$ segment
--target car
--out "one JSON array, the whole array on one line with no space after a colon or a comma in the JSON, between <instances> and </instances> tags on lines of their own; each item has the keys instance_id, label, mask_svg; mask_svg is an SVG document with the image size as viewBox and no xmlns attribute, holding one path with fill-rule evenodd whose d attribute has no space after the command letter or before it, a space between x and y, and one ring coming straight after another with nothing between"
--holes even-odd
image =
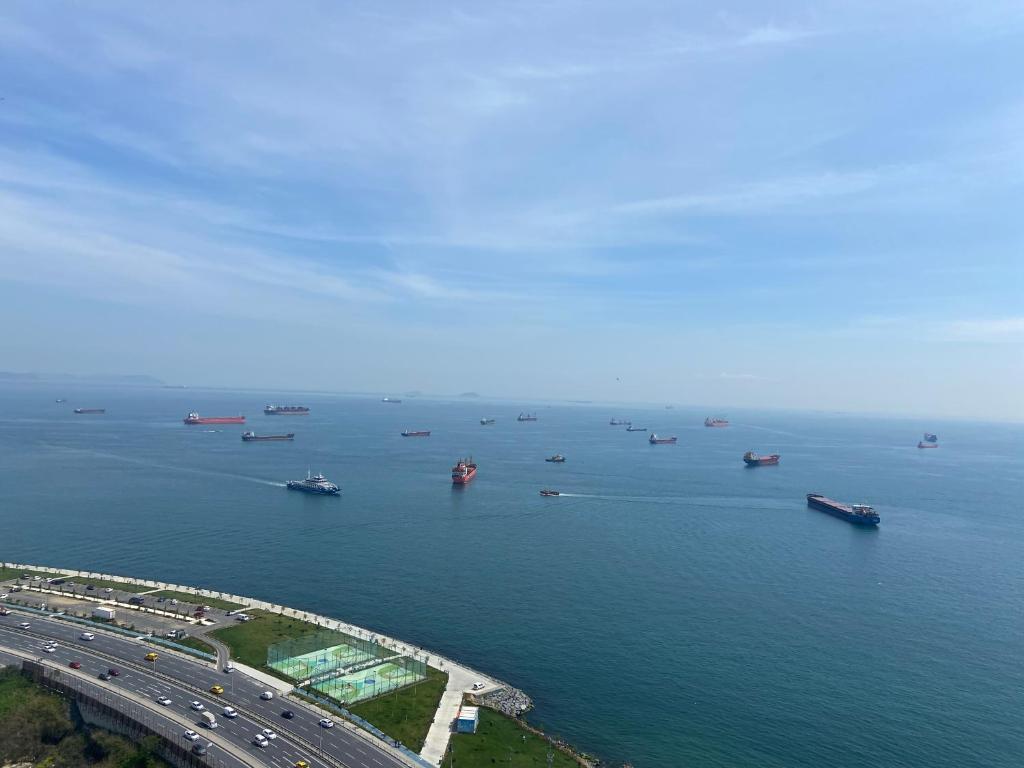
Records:
<instances>
[{"instance_id":1,"label":"car","mask_svg":"<svg viewBox=\"0 0 1024 768\"><path fill-rule=\"evenodd\" d=\"M264 728L261 733L264 737L270 740L273 740L277 738L276 732L268 728Z\"/></svg>"},{"instance_id":2,"label":"car","mask_svg":"<svg viewBox=\"0 0 1024 768\"><path fill-rule=\"evenodd\" d=\"M5 616L10 614L10 612L7 608L3 607L0 607L0 616Z\"/></svg>"},{"instance_id":3,"label":"car","mask_svg":"<svg viewBox=\"0 0 1024 768\"><path fill-rule=\"evenodd\" d=\"M146 661L152 662L158 660L158 654L154 652L149 652L144 657Z\"/></svg>"},{"instance_id":4,"label":"car","mask_svg":"<svg viewBox=\"0 0 1024 768\"><path fill-rule=\"evenodd\" d=\"M192 753L196 755L202 756L207 754L208 750L209 744L195 743L192 748Z\"/></svg>"},{"instance_id":5,"label":"car","mask_svg":"<svg viewBox=\"0 0 1024 768\"><path fill-rule=\"evenodd\" d=\"M56 646L46 645L44 645L42 649L43 651L47 653L51 653L55 652L56 648Z\"/></svg>"},{"instance_id":6,"label":"car","mask_svg":"<svg viewBox=\"0 0 1024 768\"><path fill-rule=\"evenodd\" d=\"M112 594L114 590L112 588L108 587L103 589L104 594Z\"/></svg>"},{"instance_id":7,"label":"car","mask_svg":"<svg viewBox=\"0 0 1024 768\"><path fill-rule=\"evenodd\" d=\"M2 593L0 593L0 599L5 599L10 595L6 592Z\"/></svg>"},{"instance_id":8,"label":"car","mask_svg":"<svg viewBox=\"0 0 1024 768\"><path fill-rule=\"evenodd\" d=\"M83 632L80 636L80 640L87 641L91 641L95 639L95 635L90 632Z\"/></svg>"},{"instance_id":9,"label":"car","mask_svg":"<svg viewBox=\"0 0 1024 768\"><path fill-rule=\"evenodd\" d=\"M76 660L69 663L69 667L73 669L80 669L81 667L81 662Z\"/></svg>"},{"instance_id":10,"label":"car","mask_svg":"<svg viewBox=\"0 0 1024 768\"><path fill-rule=\"evenodd\" d=\"M90 584L86 586L86 590L89 591L93 591L95 590L95 586Z\"/></svg>"},{"instance_id":11,"label":"car","mask_svg":"<svg viewBox=\"0 0 1024 768\"><path fill-rule=\"evenodd\" d=\"M171 598L170 603L172 605L178 605L179 601L176 599Z\"/></svg>"},{"instance_id":12,"label":"car","mask_svg":"<svg viewBox=\"0 0 1024 768\"><path fill-rule=\"evenodd\" d=\"M319 720L319 725L324 728L333 728L335 724L334 721L328 718L323 718Z\"/></svg>"},{"instance_id":13,"label":"car","mask_svg":"<svg viewBox=\"0 0 1024 768\"><path fill-rule=\"evenodd\" d=\"M156 699L157 703L161 704L163 706L168 706L172 704L172 700L165 696L161 696Z\"/></svg>"},{"instance_id":14,"label":"car","mask_svg":"<svg viewBox=\"0 0 1024 768\"><path fill-rule=\"evenodd\" d=\"M164 597L158 597L156 600L157 603L162 603L166 601L166 598Z\"/></svg>"},{"instance_id":15,"label":"car","mask_svg":"<svg viewBox=\"0 0 1024 768\"><path fill-rule=\"evenodd\" d=\"M262 748L266 748L269 744L269 740L261 734L256 734L252 740L255 745Z\"/></svg>"},{"instance_id":16,"label":"car","mask_svg":"<svg viewBox=\"0 0 1024 768\"><path fill-rule=\"evenodd\" d=\"M108 673L104 672L98 675L98 679L104 681L108 681L111 677Z\"/></svg>"},{"instance_id":17,"label":"car","mask_svg":"<svg viewBox=\"0 0 1024 768\"><path fill-rule=\"evenodd\" d=\"M299 760L294 763L293 768L309 768L308 762L304 760Z\"/></svg>"},{"instance_id":18,"label":"car","mask_svg":"<svg viewBox=\"0 0 1024 768\"><path fill-rule=\"evenodd\" d=\"M205 710L205 706L199 701L197 700L190 703L190 708L195 711L200 712Z\"/></svg>"},{"instance_id":19,"label":"car","mask_svg":"<svg viewBox=\"0 0 1024 768\"><path fill-rule=\"evenodd\" d=\"M238 712L234 708L230 706L225 706L222 711L223 715L228 718L235 718L238 716Z\"/></svg>"},{"instance_id":20,"label":"car","mask_svg":"<svg viewBox=\"0 0 1024 768\"><path fill-rule=\"evenodd\" d=\"M226 673L230 673L234 671L235 667L233 663L229 662L228 662L226 666L222 669Z\"/></svg>"},{"instance_id":21,"label":"car","mask_svg":"<svg viewBox=\"0 0 1024 768\"><path fill-rule=\"evenodd\" d=\"M285 719L293 719L295 716L293 711L285 709L281 712L281 716Z\"/></svg>"},{"instance_id":22,"label":"car","mask_svg":"<svg viewBox=\"0 0 1024 768\"><path fill-rule=\"evenodd\" d=\"M216 695L220 695L224 693L224 687L218 684L215 684L209 689L212 694Z\"/></svg>"},{"instance_id":23,"label":"car","mask_svg":"<svg viewBox=\"0 0 1024 768\"><path fill-rule=\"evenodd\" d=\"M112 677L118 677L120 674L119 670L115 668L109 668L108 670L108 674Z\"/></svg>"},{"instance_id":24,"label":"car","mask_svg":"<svg viewBox=\"0 0 1024 768\"><path fill-rule=\"evenodd\" d=\"M273 694L270 690L266 690L260 693L260 699L268 701L273 699Z\"/></svg>"},{"instance_id":25,"label":"car","mask_svg":"<svg viewBox=\"0 0 1024 768\"><path fill-rule=\"evenodd\" d=\"M183 732L183 737L190 741L195 741L199 738L199 734L193 730L189 729Z\"/></svg>"},{"instance_id":26,"label":"car","mask_svg":"<svg viewBox=\"0 0 1024 768\"><path fill-rule=\"evenodd\" d=\"M60 585L64 584L66 580L61 578L54 578L56 579L51 579L49 583L53 584L54 585Z\"/></svg>"},{"instance_id":27,"label":"car","mask_svg":"<svg viewBox=\"0 0 1024 768\"><path fill-rule=\"evenodd\" d=\"M26 630L30 628L30 623L28 622L22 622L17 626L22 629L26 629Z\"/></svg>"},{"instance_id":28,"label":"car","mask_svg":"<svg viewBox=\"0 0 1024 768\"><path fill-rule=\"evenodd\" d=\"M132 605L144 605L144 598L140 596L134 596L128 599L128 603Z\"/></svg>"},{"instance_id":29,"label":"car","mask_svg":"<svg viewBox=\"0 0 1024 768\"><path fill-rule=\"evenodd\" d=\"M479 681L473 683L472 688L475 691L483 689L485 686L484 682Z\"/></svg>"}]
</instances>

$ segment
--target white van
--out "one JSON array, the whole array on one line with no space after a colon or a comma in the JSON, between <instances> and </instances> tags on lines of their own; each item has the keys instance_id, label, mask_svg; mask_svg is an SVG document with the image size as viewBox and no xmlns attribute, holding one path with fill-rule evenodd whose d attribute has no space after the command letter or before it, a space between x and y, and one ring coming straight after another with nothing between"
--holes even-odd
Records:
<instances>
[{"instance_id":1,"label":"white van","mask_svg":"<svg viewBox=\"0 0 1024 768\"><path fill-rule=\"evenodd\" d=\"M208 728L215 728L218 726L216 718L211 712L205 711L201 713L200 724Z\"/></svg>"},{"instance_id":2,"label":"white van","mask_svg":"<svg viewBox=\"0 0 1024 768\"><path fill-rule=\"evenodd\" d=\"M230 706L225 706L222 711L223 715L228 718L235 718L238 716L238 712L234 708Z\"/></svg>"},{"instance_id":3,"label":"white van","mask_svg":"<svg viewBox=\"0 0 1024 768\"><path fill-rule=\"evenodd\" d=\"M84 641L91 641L95 639L95 635L90 632L84 632L80 634L80 639Z\"/></svg>"}]
</instances>

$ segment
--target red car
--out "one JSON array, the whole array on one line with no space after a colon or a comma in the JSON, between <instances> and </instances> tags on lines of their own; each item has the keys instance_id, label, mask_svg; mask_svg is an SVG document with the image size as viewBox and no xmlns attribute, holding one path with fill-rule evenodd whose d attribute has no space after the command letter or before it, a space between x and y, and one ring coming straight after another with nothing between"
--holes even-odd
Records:
<instances>
[{"instance_id":1,"label":"red car","mask_svg":"<svg viewBox=\"0 0 1024 768\"><path fill-rule=\"evenodd\" d=\"M110 668L109 670L108 668L108 674L112 677L116 677L120 674L118 670L114 668Z\"/></svg>"},{"instance_id":2,"label":"red car","mask_svg":"<svg viewBox=\"0 0 1024 768\"><path fill-rule=\"evenodd\" d=\"M80 669L82 664L78 661L72 661L69 663L69 667L73 669Z\"/></svg>"}]
</instances>

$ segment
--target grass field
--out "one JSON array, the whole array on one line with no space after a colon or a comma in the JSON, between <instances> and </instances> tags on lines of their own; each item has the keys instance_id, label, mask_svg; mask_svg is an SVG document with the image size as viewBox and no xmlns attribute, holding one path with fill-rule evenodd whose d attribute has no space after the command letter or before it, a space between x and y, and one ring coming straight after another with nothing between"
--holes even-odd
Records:
<instances>
[{"instance_id":1,"label":"grass field","mask_svg":"<svg viewBox=\"0 0 1024 768\"><path fill-rule=\"evenodd\" d=\"M169 590L160 590L152 593L146 597L164 597L170 599L176 599L182 602L198 606L205 605L227 611L243 608L242 604L231 602L217 598L198 595L191 593Z\"/></svg>"},{"instance_id":2,"label":"grass field","mask_svg":"<svg viewBox=\"0 0 1024 768\"><path fill-rule=\"evenodd\" d=\"M485 707L481 707L477 734L453 734L448 751L441 764L446 767L454 756L453 764L462 768L490 768L495 765L508 766L515 768L548 768L547 756L550 751L553 756L552 768L579 768L579 764L567 755L552 747L542 738L522 728L512 719Z\"/></svg>"},{"instance_id":3,"label":"grass field","mask_svg":"<svg viewBox=\"0 0 1024 768\"><path fill-rule=\"evenodd\" d=\"M259 610L246 611L253 618L247 622L239 622L232 626L220 628L209 634L225 643L230 649L232 658L244 664L265 670L281 678L281 674L267 666L267 648L280 641L323 630L315 625L301 620ZM339 633L339 642L345 637Z\"/></svg>"},{"instance_id":4,"label":"grass field","mask_svg":"<svg viewBox=\"0 0 1024 768\"><path fill-rule=\"evenodd\" d=\"M23 573L27 573L31 575L40 575L48 578L58 576L58 574L49 573L41 571L37 571L18 569L6 567L0 567L0 581L7 581L13 579L20 579Z\"/></svg>"},{"instance_id":5,"label":"grass field","mask_svg":"<svg viewBox=\"0 0 1024 768\"><path fill-rule=\"evenodd\" d=\"M385 733L417 752L421 749L447 683L448 677L447 673L428 667L428 675L426 679L416 684L359 704L349 706L349 711L368 721Z\"/></svg>"},{"instance_id":6,"label":"grass field","mask_svg":"<svg viewBox=\"0 0 1024 768\"><path fill-rule=\"evenodd\" d=\"M213 646L199 638L192 636L175 639L169 639L169 641L195 649L216 656L216 650Z\"/></svg>"},{"instance_id":7,"label":"grass field","mask_svg":"<svg viewBox=\"0 0 1024 768\"><path fill-rule=\"evenodd\" d=\"M92 585L98 590L109 588L122 591L135 593L147 591L150 587L143 585L136 585L127 582L83 577L65 577L68 579L75 582L75 586L82 585Z\"/></svg>"}]
</instances>

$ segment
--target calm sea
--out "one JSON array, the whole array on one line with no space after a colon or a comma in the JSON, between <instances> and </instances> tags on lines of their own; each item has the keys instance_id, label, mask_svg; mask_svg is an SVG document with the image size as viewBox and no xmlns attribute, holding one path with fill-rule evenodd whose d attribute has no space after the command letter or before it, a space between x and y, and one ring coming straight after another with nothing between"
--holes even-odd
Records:
<instances>
[{"instance_id":1,"label":"calm sea","mask_svg":"<svg viewBox=\"0 0 1024 768\"><path fill-rule=\"evenodd\" d=\"M632 760L637 767L1022 766L1024 757L1024 426L731 411L729 429L704 429L704 411L537 404L538 423L516 423L521 404L411 399L393 406L373 398L168 390L53 389L6 386L0 390L0 558L152 577L248 594L348 619L459 658L525 689L538 705L532 721L610 760ZM873 504L883 517L879 531L863 531L805 507L805 492ZM185 427L180 420L192 408L209 415L245 413L256 432L296 431L295 443L242 444L239 426ZM304 475L308 466L343 486L340 500L288 493L281 483ZM449 466L465 453L479 461L479 477L465 489L450 486ZM679 438L678 446L648 446L645 434L607 425L613 415ZM314 409L309 417L265 417L263 403L297 401ZM745 469L740 455L748 449L783 454L781 466ZM920 452L915 444L924 430L939 432L941 448ZM105 416L73 416L74 406L108 408ZM402 439L403 428L434 430L428 439ZM571 496L541 498L542 487L557 488ZM542 461L557 451L569 459L562 466Z\"/></svg>"}]
</instances>

